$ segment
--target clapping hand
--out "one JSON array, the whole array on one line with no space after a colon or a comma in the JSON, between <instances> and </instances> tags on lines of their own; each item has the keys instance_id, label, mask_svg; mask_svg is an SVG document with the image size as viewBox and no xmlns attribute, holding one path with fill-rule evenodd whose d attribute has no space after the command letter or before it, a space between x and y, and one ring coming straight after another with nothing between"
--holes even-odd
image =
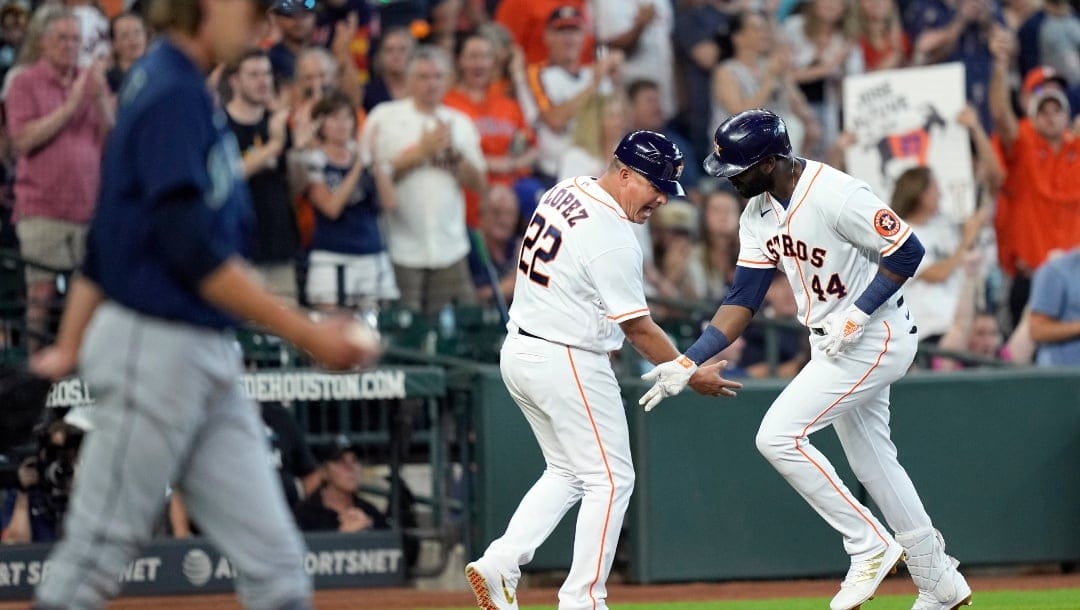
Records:
<instances>
[{"instance_id":1,"label":"clapping hand","mask_svg":"<svg viewBox=\"0 0 1080 610\"><path fill-rule=\"evenodd\" d=\"M356 507L351 507L339 513L339 520L340 524L339 531L346 533L352 533L362 531L371 528L373 523L370 517L362 510Z\"/></svg>"},{"instance_id":2,"label":"clapping hand","mask_svg":"<svg viewBox=\"0 0 1080 610\"><path fill-rule=\"evenodd\" d=\"M450 127L448 123L439 120L434 127L430 129L425 128L421 136L419 144L424 158L430 158L445 150L451 146L452 140Z\"/></svg>"}]
</instances>

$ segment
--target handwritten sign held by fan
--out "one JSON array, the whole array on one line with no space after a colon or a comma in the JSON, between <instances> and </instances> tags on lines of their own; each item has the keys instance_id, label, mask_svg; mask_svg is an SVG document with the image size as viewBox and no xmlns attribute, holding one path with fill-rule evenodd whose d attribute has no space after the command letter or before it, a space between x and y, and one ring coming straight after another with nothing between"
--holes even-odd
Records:
<instances>
[{"instance_id":1,"label":"handwritten sign held by fan","mask_svg":"<svg viewBox=\"0 0 1080 610\"><path fill-rule=\"evenodd\" d=\"M956 122L956 118L965 105L963 63L953 63L933 66L873 72L844 79L844 130L854 134L856 143L847 149L845 161L848 173L867 182L878 196L886 202L890 200L896 178L908 168L924 165L932 169L941 192L940 206L943 213L958 221L968 216L975 208L975 187L968 131Z\"/></svg>"}]
</instances>

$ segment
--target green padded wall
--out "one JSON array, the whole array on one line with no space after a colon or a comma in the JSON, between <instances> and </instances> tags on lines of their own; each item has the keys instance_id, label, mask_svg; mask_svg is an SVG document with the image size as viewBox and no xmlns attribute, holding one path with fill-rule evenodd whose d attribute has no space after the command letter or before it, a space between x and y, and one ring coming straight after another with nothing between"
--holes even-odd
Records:
<instances>
[{"instance_id":1,"label":"green padded wall","mask_svg":"<svg viewBox=\"0 0 1080 610\"><path fill-rule=\"evenodd\" d=\"M1030 562L1062 562L1080 560L1080 374L1080 370L1004 370L947 374L912 374L893 387L892 432L901 457L937 526L946 536L949 551L967 564L1000 565ZM636 380L623 380L624 395L634 407L628 411L638 481L624 533L631 579L642 582L768 578L843 574L848 563L840 540L759 455L753 441L761 417L784 384L776 381L748 383L737 399L709 399L690 394L671 398L647 416L635 405L645 386ZM475 553L501 532L518 501L540 473L543 461L526 423L502 385L495 366L478 370L472 386L472 412L477 438ZM531 569L565 568L569 564L572 514L537 554ZM811 439L829 457L858 497L867 499L846 464L834 433L827 429Z\"/></svg>"}]
</instances>

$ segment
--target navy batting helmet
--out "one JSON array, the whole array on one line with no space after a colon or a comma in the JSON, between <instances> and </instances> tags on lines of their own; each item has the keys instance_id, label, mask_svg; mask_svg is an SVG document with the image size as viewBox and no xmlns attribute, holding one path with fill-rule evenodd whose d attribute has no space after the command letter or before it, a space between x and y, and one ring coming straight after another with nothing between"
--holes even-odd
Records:
<instances>
[{"instance_id":1,"label":"navy batting helmet","mask_svg":"<svg viewBox=\"0 0 1080 610\"><path fill-rule=\"evenodd\" d=\"M678 181L683 169L683 152L665 136L657 132L642 130L629 133L621 140L614 154L620 162L642 175L661 191L672 196L685 196L685 191Z\"/></svg>"},{"instance_id":2,"label":"navy batting helmet","mask_svg":"<svg viewBox=\"0 0 1080 610\"><path fill-rule=\"evenodd\" d=\"M791 157L791 146L785 123L779 116L767 110L755 109L742 112L728 118L717 127L714 137L715 151L706 158L703 164L704 169L710 176L730 178L758 163L774 156Z\"/></svg>"}]
</instances>

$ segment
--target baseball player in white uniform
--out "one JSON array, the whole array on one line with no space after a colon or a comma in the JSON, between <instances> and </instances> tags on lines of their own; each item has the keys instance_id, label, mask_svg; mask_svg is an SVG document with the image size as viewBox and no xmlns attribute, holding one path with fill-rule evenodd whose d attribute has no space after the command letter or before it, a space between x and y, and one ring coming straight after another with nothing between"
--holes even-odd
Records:
<instances>
[{"instance_id":1,"label":"baseball player in white uniform","mask_svg":"<svg viewBox=\"0 0 1080 610\"><path fill-rule=\"evenodd\" d=\"M808 503L841 535L852 565L831 604L832 610L854 610L873 596L881 581L906 556L909 571L920 592L912 610L952 610L970 602L971 590L957 568L959 562L945 554L943 538L934 527L906 471L899 465L889 426L889 386L905 374L916 353L918 334L899 288L915 271L924 251L915 234L864 183L822 163L792 157L786 128L781 118L766 110L749 110L727 119L715 132L716 151L705 160L705 169L713 176L726 177L749 202L740 219L740 253L733 288L700 338L679 359L663 364L643 376L657 381L641 400L647 410L685 386L685 379L742 333L762 301L771 277L778 268L787 276L799 307L798 318L811 331L812 359L768 409L756 437L757 448ZM847 489L826 457L808 441L811 434L832 424L853 470L879 506L895 536Z\"/></svg>"},{"instance_id":2,"label":"baseball player in white uniform","mask_svg":"<svg viewBox=\"0 0 1080 610\"><path fill-rule=\"evenodd\" d=\"M627 424L619 388L607 354L622 347L624 337L650 362L657 363L677 357L679 352L650 316L643 289L641 248L630 223L642 223L671 196L684 195L677 180L682 168L682 152L662 134L640 130L623 137L607 170L600 178L578 177L561 181L544 195L526 230L522 245L507 337L501 352L501 371L506 386L530 424L547 464L541 476L522 500L502 537L492 542L480 559L467 565L466 574L481 609L517 609L516 589L521 569L573 505L580 502L571 569L559 594L559 610L601 610L606 608L606 584L634 480ZM733 396L740 384L720 378L721 362L686 379L699 394Z\"/></svg>"}]
</instances>

